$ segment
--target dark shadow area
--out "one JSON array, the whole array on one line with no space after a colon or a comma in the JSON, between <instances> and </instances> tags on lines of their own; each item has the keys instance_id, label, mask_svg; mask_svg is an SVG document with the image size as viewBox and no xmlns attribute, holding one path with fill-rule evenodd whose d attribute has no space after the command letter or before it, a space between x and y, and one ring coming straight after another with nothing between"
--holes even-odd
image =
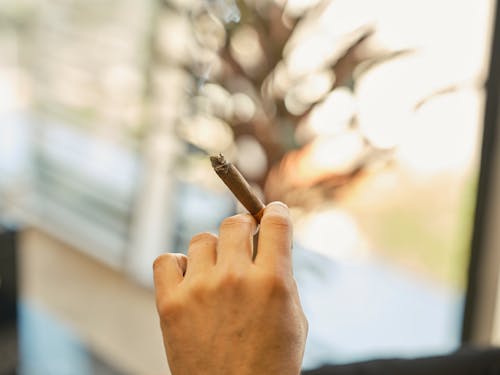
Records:
<instances>
[{"instance_id":1,"label":"dark shadow area","mask_svg":"<svg viewBox=\"0 0 500 375\"><path fill-rule=\"evenodd\" d=\"M5 228L0 225L0 359L0 374L15 374L18 362L18 346L17 323L17 293L18 289L17 282L16 253L16 231L14 230Z\"/></svg>"},{"instance_id":2,"label":"dark shadow area","mask_svg":"<svg viewBox=\"0 0 500 375\"><path fill-rule=\"evenodd\" d=\"M438 356L425 358L404 360L402 359L393 359L370 361L351 365L333 366L324 367L320 369L312 371L304 372L303 375L399 375L403 374L408 375L430 375L453 374L453 375L500 374L500 349L491 349L483 350L471 348L465 348L449 356Z\"/></svg>"}]
</instances>

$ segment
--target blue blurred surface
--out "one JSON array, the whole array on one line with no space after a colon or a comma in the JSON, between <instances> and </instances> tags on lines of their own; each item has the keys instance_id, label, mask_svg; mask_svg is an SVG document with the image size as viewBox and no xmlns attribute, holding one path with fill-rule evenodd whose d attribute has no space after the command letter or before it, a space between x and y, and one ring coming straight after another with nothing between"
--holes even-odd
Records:
<instances>
[{"instance_id":1,"label":"blue blurred surface","mask_svg":"<svg viewBox=\"0 0 500 375\"><path fill-rule=\"evenodd\" d=\"M21 359L21 375L118 375L123 374L107 364L86 348L73 330L66 324L42 309L30 303L20 303L19 314L20 347Z\"/></svg>"},{"instance_id":2,"label":"blue blurred surface","mask_svg":"<svg viewBox=\"0 0 500 375\"><path fill-rule=\"evenodd\" d=\"M312 368L327 363L345 363L373 358L392 357L410 357L446 353L457 348L460 343L460 331L463 309L463 296L427 280L405 272L395 266L376 259L368 259L353 261L334 261L321 255L305 250L299 246L294 247L294 269L303 306L309 322L309 332L304 361L304 368Z\"/></svg>"}]
</instances>

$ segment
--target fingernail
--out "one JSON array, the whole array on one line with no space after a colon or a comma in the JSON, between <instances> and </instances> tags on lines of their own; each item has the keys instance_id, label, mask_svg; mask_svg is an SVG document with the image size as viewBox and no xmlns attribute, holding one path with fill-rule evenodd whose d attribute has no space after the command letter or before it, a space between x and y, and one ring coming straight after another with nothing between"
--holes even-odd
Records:
<instances>
[{"instance_id":1,"label":"fingernail","mask_svg":"<svg viewBox=\"0 0 500 375\"><path fill-rule=\"evenodd\" d=\"M265 210L268 214L271 211L275 212L279 214L285 215L289 215L289 209L287 205L282 202L278 201L273 202L269 203Z\"/></svg>"},{"instance_id":2,"label":"fingernail","mask_svg":"<svg viewBox=\"0 0 500 375\"><path fill-rule=\"evenodd\" d=\"M239 214L245 217L248 221L248 223L252 226L254 234L256 232L258 225L258 224L255 219L252 215L248 213L243 213L245 214Z\"/></svg>"},{"instance_id":3,"label":"fingernail","mask_svg":"<svg viewBox=\"0 0 500 375\"><path fill-rule=\"evenodd\" d=\"M288 206L284 203L280 201L274 201L270 203L269 202L268 206L273 205L280 205L286 208L287 210L288 208Z\"/></svg>"}]
</instances>

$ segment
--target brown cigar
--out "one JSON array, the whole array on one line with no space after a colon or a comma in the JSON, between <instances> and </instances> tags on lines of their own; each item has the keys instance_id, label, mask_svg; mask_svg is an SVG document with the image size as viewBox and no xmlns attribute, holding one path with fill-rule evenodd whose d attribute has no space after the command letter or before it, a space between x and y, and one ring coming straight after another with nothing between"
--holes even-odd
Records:
<instances>
[{"instance_id":1,"label":"brown cigar","mask_svg":"<svg viewBox=\"0 0 500 375\"><path fill-rule=\"evenodd\" d=\"M223 155L219 153L219 156L211 156L210 160L213 168L217 174L240 202L250 213L259 224L263 214L265 206L252 190L248 183L234 165L226 161Z\"/></svg>"}]
</instances>

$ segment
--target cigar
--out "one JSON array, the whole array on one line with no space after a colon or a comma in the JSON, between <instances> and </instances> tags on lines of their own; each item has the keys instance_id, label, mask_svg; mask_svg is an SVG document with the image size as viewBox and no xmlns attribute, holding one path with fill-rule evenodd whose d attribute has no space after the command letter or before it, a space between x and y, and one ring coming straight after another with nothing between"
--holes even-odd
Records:
<instances>
[{"instance_id":1,"label":"cigar","mask_svg":"<svg viewBox=\"0 0 500 375\"><path fill-rule=\"evenodd\" d=\"M210 159L213 169L235 196L238 200L250 213L259 224L264 211L265 205L255 194L246 180L234 165L226 160L222 154L217 155L219 156L211 156Z\"/></svg>"}]
</instances>

